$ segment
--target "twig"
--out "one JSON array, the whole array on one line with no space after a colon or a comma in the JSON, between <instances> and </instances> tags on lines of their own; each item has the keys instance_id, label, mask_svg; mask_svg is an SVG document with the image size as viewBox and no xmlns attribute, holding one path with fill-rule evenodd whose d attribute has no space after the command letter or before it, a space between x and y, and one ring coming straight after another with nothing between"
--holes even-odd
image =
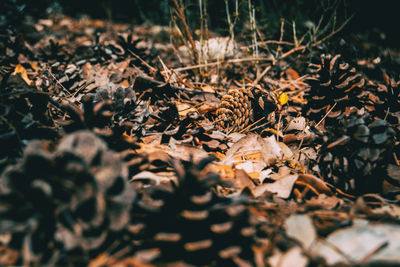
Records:
<instances>
[{"instance_id":1,"label":"twig","mask_svg":"<svg viewBox=\"0 0 400 267\"><path fill-rule=\"evenodd\" d=\"M191 45L192 49L195 59L195 61L198 61L198 52L192 35L186 21L186 17L184 12L184 8L182 3L180 0L180 6L177 1L178 0L174 0L172 1L175 7L175 12L177 16L181 22L183 26L187 37Z\"/></svg>"},{"instance_id":2,"label":"twig","mask_svg":"<svg viewBox=\"0 0 400 267\"><path fill-rule=\"evenodd\" d=\"M341 25L335 30L334 30L329 34L328 35L312 44L312 47L315 47L322 43L333 36L334 35L342 30L347 23L353 18L353 15L349 18Z\"/></svg>"},{"instance_id":3,"label":"twig","mask_svg":"<svg viewBox=\"0 0 400 267\"><path fill-rule=\"evenodd\" d=\"M226 60L222 60L214 62L207 63L207 66L212 66L221 64L226 63L240 63L250 61L272 61L272 59L263 57L258 58L250 57L246 57L248 58L243 58ZM175 72L177 72L195 69L201 68L206 66L206 64L197 64L199 65L195 65L184 67L174 69Z\"/></svg>"},{"instance_id":4,"label":"twig","mask_svg":"<svg viewBox=\"0 0 400 267\"><path fill-rule=\"evenodd\" d=\"M299 154L300 157L300 150L302 145L304 141L305 131L306 127L304 127L302 131L302 137L300 141L299 145L296 152Z\"/></svg>"},{"instance_id":5,"label":"twig","mask_svg":"<svg viewBox=\"0 0 400 267\"><path fill-rule=\"evenodd\" d=\"M335 103L328 111L324 116L315 126L316 127L318 127L320 123L324 120L325 120L325 119L333 109L336 105L338 103Z\"/></svg>"},{"instance_id":6,"label":"twig","mask_svg":"<svg viewBox=\"0 0 400 267\"><path fill-rule=\"evenodd\" d=\"M386 241L384 242L368 253L359 261L359 264L362 265L367 264L370 259L376 254L380 251L385 248L390 244L388 243L390 242Z\"/></svg>"},{"instance_id":7,"label":"twig","mask_svg":"<svg viewBox=\"0 0 400 267\"><path fill-rule=\"evenodd\" d=\"M135 81L134 86L135 89L142 90L153 87L163 87L176 91L184 91L192 93L203 94L204 92L200 90L182 87L174 86L164 82L158 81L148 78L142 76L138 76Z\"/></svg>"},{"instance_id":8,"label":"twig","mask_svg":"<svg viewBox=\"0 0 400 267\"><path fill-rule=\"evenodd\" d=\"M270 40L266 40L268 41L263 41L257 42L257 45L271 44L284 45L295 46L295 44L291 42L284 41ZM251 45L239 47L242 49L250 48L253 47L253 44Z\"/></svg>"},{"instance_id":9,"label":"twig","mask_svg":"<svg viewBox=\"0 0 400 267\"><path fill-rule=\"evenodd\" d=\"M282 91L287 88L290 87L290 86L295 84L299 81L301 81L308 77L308 74L304 75L296 79L291 81L291 82L287 84L283 84L283 86L279 86L279 88L275 90L278 91L276 92Z\"/></svg>"},{"instance_id":10,"label":"twig","mask_svg":"<svg viewBox=\"0 0 400 267\"><path fill-rule=\"evenodd\" d=\"M239 132L239 133L243 133L244 132L253 126L262 121L265 117L263 117L258 120L249 125L245 128L240 131Z\"/></svg>"},{"instance_id":11,"label":"twig","mask_svg":"<svg viewBox=\"0 0 400 267\"><path fill-rule=\"evenodd\" d=\"M129 49L128 48L128 52L129 52L136 58L144 65L151 71L149 72L156 73L157 71L157 69L151 66L139 56L133 52Z\"/></svg>"},{"instance_id":12,"label":"twig","mask_svg":"<svg viewBox=\"0 0 400 267\"><path fill-rule=\"evenodd\" d=\"M56 82L57 83L60 85L64 92L65 91L69 96L73 96L72 95L59 81L53 74L49 68L48 70L47 70L52 77Z\"/></svg>"},{"instance_id":13,"label":"twig","mask_svg":"<svg viewBox=\"0 0 400 267\"><path fill-rule=\"evenodd\" d=\"M282 42L284 33L284 21L285 23L284 19L281 19L280 35L279 43L280 42ZM276 51L275 57L277 60L278 56L278 55L281 50L282 49L280 45L278 45L278 47Z\"/></svg>"},{"instance_id":14,"label":"twig","mask_svg":"<svg viewBox=\"0 0 400 267\"><path fill-rule=\"evenodd\" d=\"M266 75L271 68L271 66L267 66L261 74L254 80L253 84L252 88L253 87L258 84L261 79Z\"/></svg>"},{"instance_id":15,"label":"twig","mask_svg":"<svg viewBox=\"0 0 400 267\"><path fill-rule=\"evenodd\" d=\"M282 116L282 112L280 112L279 115L278 125L277 129L276 138L277 140L275 141L279 142L279 135L280 127Z\"/></svg>"}]
</instances>

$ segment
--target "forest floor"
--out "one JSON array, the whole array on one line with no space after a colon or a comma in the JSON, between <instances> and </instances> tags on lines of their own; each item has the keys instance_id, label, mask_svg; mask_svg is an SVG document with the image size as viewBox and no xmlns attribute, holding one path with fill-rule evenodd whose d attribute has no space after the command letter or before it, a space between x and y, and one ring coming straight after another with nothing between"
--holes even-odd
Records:
<instances>
[{"instance_id":1,"label":"forest floor","mask_svg":"<svg viewBox=\"0 0 400 267\"><path fill-rule=\"evenodd\" d=\"M251 45L215 35L207 41L183 44L177 30L159 26L135 26L88 19L76 20L62 15L25 24L19 28L2 33L0 64L0 230L0 265L171 266L224 266L228 265L251 266L400 266L400 126L400 95L399 74L390 69L400 58L398 51L388 49L373 57L363 56L356 58L344 48L342 55L329 55L329 49L321 48L325 40L305 44L276 40L259 42L257 54ZM374 43L365 42L366 50L375 48Z\"/></svg>"}]
</instances>

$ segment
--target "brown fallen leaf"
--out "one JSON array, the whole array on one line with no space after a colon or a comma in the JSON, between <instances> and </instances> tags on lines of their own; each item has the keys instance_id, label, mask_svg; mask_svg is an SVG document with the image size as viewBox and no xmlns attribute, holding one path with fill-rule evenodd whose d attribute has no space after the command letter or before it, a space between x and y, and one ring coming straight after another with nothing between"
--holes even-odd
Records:
<instances>
[{"instance_id":1,"label":"brown fallen leaf","mask_svg":"<svg viewBox=\"0 0 400 267\"><path fill-rule=\"evenodd\" d=\"M290 237L296 239L301 245L302 243L303 248L307 250L310 249L313 244L317 238L317 233L311 218L307 215L301 214L295 214L288 217L285 221L285 226L286 234Z\"/></svg>"},{"instance_id":2,"label":"brown fallen leaf","mask_svg":"<svg viewBox=\"0 0 400 267\"><path fill-rule=\"evenodd\" d=\"M239 169L235 169L234 171L235 177L234 186L239 189L250 188L248 189L253 190L257 187L256 186L254 182L248 174L243 170Z\"/></svg>"},{"instance_id":3,"label":"brown fallen leaf","mask_svg":"<svg viewBox=\"0 0 400 267\"><path fill-rule=\"evenodd\" d=\"M276 140L274 136L263 138L258 135L253 134L249 134L238 141L228 150L226 154L226 158L224 161L225 164L232 165L235 161L245 159L243 160L248 160L259 161L266 165L270 165L278 159L281 154L281 149Z\"/></svg>"},{"instance_id":4,"label":"brown fallen leaf","mask_svg":"<svg viewBox=\"0 0 400 267\"><path fill-rule=\"evenodd\" d=\"M278 197L285 199L289 197L292 191L293 187L298 177L297 173L296 175L289 175L276 181L277 182L267 184L263 184L256 187L253 192L255 196L255 197L259 197L263 195L265 192L269 192L276 193Z\"/></svg>"}]
</instances>

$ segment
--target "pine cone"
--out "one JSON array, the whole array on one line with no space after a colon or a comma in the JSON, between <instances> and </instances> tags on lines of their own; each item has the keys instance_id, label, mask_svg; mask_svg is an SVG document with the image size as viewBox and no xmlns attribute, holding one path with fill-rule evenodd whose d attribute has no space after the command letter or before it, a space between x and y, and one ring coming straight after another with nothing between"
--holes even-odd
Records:
<instances>
[{"instance_id":1,"label":"pine cone","mask_svg":"<svg viewBox=\"0 0 400 267\"><path fill-rule=\"evenodd\" d=\"M66 107L72 120L63 127L68 132L84 129L92 129L106 141L110 148L119 151L129 148L136 148L135 141L130 136L138 138L145 134L144 123L149 118L149 112L146 106L136 102L136 96L134 91L130 88L117 87L116 89L114 85L107 88L103 88L98 90L97 94L88 94L82 97L83 110L77 107L70 105Z\"/></svg>"},{"instance_id":2,"label":"pine cone","mask_svg":"<svg viewBox=\"0 0 400 267\"><path fill-rule=\"evenodd\" d=\"M394 138L395 132L384 120L374 120L366 115L360 117L353 114L348 120L344 129L344 136L339 130L334 132L328 139L325 145L321 149L319 157L319 168L324 179L333 184L344 191L356 194L361 194L371 192L381 192L383 180L388 178L387 169L393 157Z\"/></svg>"},{"instance_id":3,"label":"pine cone","mask_svg":"<svg viewBox=\"0 0 400 267\"><path fill-rule=\"evenodd\" d=\"M313 64L310 66L315 68L312 72L317 73L315 77L306 80L310 87L309 91L305 96L308 102L304 109L307 117L317 122L323 118L331 108L333 108L328 115L326 119L328 123L342 113L348 114L351 108L360 108L362 104L362 99L363 93L362 88L364 84L364 80L360 74L357 74L355 68L350 68L349 64L342 61L340 54L333 57L330 55L321 55L321 64Z\"/></svg>"},{"instance_id":4,"label":"pine cone","mask_svg":"<svg viewBox=\"0 0 400 267\"><path fill-rule=\"evenodd\" d=\"M380 83L376 88L372 88L370 95L370 99L372 103L372 108L371 112L377 117L385 120L394 125L400 125L400 81L396 82L388 79L385 85Z\"/></svg>"},{"instance_id":5,"label":"pine cone","mask_svg":"<svg viewBox=\"0 0 400 267\"><path fill-rule=\"evenodd\" d=\"M106 144L92 133L84 131L65 136L53 152L50 143L35 140L30 142L24 152L24 157L22 163L9 167L0 178L0 206L0 227L2 233L10 233L12 237L11 241L7 245L21 251L21 264L32 264L41 265L45 264L62 266L88 263L91 257L107 248L115 241L121 242L129 219L129 211L135 197L135 192L129 183L127 177L128 172L126 167L115 153L107 149Z\"/></svg>"},{"instance_id":6,"label":"pine cone","mask_svg":"<svg viewBox=\"0 0 400 267\"><path fill-rule=\"evenodd\" d=\"M237 257L249 262L253 260L252 246L256 243L254 234L256 230L250 223L250 214L246 208L243 200L219 197L211 188L220 181L217 174L200 175L202 169L211 160L205 159L197 165L190 163L184 165L174 163L178 178L178 184L176 188L171 190L156 190L150 193L147 197L142 199L140 206L145 212L144 220L136 220L144 215L134 216L132 224L136 225L141 222L145 228L142 233L142 239L139 251L158 247L160 253L152 262L158 264L163 264L180 261L196 266L226 266L233 263Z\"/></svg>"},{"instance_id":7,"label":"pine cone","mask_svg":"<svg viewBox=\"0 0 400 267\"><path fill-rule=\"evenodd\" d=\"M111 128L122 128L129 134L133 134L138 137L143 136L146 132L143 126L144 123L148 120L150 113L146 106L137 102L136 95L135 91L131 88L116 87L112 84L107 88L102 88L98 90L94 99L93 100L95 105L99 105L101 103L109 103L112 105L110 107L113 113L111 120L112 124Z\"/></svg>"},{"instance_id":8,"label":"pine cone","mask_svg":"<svg viewBox=\"0 0 400 267\"><path fill-rule=\"evenodd\" d=\"M251 123L260 119L261 117L266 116L275 109L275 105L271 99L261 93L261 91L257 89L249 90L242 88L238 89L230 89L227 94L222 97L222 100L216 112L217 117L216 120L216 128L222 130L231 132L232 131L239 131L245 128Z\"/></svg>"}]
</instances>

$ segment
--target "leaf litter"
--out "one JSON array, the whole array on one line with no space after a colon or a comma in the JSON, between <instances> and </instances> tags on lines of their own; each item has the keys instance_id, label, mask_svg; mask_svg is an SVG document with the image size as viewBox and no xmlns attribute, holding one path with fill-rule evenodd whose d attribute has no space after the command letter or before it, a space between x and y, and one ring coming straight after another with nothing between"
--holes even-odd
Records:
<instances>
[{"instance_id":1,"label":"leaf litter","mask_svg":"<svg viewBox=\"0 0 400 267\"><path fill-rule=\"evenodd\" d=\"M399 95L399 83L392 79L369 80L341 61L341 57L321 55L321 63L312 66L314 70L295 69L295 57L282 58L269 74L270 62L260 63L258 67L266 68L264 76L258 76L253 61L236 58L243 69L235 69L235 63L222 61L206 68L184 68L176 57L177 50L165 41L157 42L149 38L149 30L137 25L133 32L129 25L115 24L112 30L97 20L80 21L64 16L58 20L48 19L30 23L39 38L36 43L13 43L16 32L10 32L7 52L0 56L1 101L0 218L0 263L6 265L32 265L147 266L170 265L309 266L399 264L399 156L398 100L385 101ZM197 69L210 72L199 83ZM359 89L367 83L369 96L362 96ZM179 48L185 62L190 62L188 51ZM221 55L235 60L235 53ZM336 93L325 93L327 86ZM369 105L370 115L362 105ZM229 43L228 48L233 50L236 45ZM222 37L225 47L228 39Z\"/></svg>"}]
</instances>

